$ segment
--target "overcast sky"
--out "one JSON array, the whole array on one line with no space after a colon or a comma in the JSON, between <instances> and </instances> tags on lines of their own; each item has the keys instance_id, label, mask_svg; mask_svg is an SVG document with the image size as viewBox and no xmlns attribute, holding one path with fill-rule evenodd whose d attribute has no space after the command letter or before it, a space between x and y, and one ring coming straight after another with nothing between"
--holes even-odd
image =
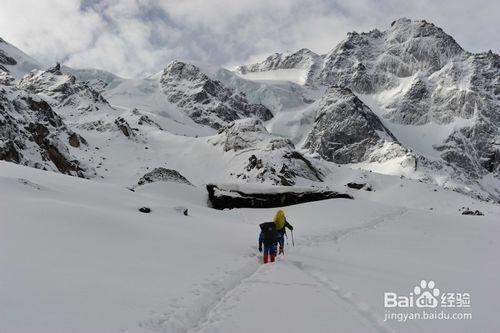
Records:
<instances>
[{"instance_id":1,"label":"overcast sky","mask_svg":"<svg viewBox=\"0 0 500 333\"><path fill-rule=\"evenodd\" d=\"M468 51L479 52L490 50L500 54L500 1L494 0L421 0L417 1L383 0L136 0L0 0L0 36L44 63L51 64L57 61L76 67L95 67L108 70L123 76L131 77L159 71L170 61L176 59L192 60L227 66L255 61L275 52L292 51L305 47L320 53L329 51L351 31L368 31L374 28L385 30L395 18L425 19L439 25Z\"/></svg>"}]
</instances>

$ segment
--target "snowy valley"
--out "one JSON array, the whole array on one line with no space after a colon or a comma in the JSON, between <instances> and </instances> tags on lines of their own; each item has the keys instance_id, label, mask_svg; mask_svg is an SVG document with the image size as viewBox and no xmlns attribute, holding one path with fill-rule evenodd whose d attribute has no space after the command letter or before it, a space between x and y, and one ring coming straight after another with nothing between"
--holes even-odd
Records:
<instances>
[{"instance_id":1,"label":"snowy valley","mask_svg":"<svg viewBox=\"0 0 500 333\"><path fill-rule=\"evenodd\" d=\"M477 54L468 52L440 28L431 23L402 18L391 23L385 31L352 32L326 55L304 49L291 53L276 53L259 62L230 69L176 60L156 74L141 78L123 78L100 69L77 69L58 64L44 65L0 38L0 332L283 332L498 332L494 295L499 295L497 256L500 240L500 56L492 52ZM263 265L257 244L260 223L271 221L277 208L213 209L205 185L218 184L241 197L246 190L264 195L281 191L337 193L345 196L284 207L288 221L294 225L294 246L290 237L284 253L273 265ZM384 292L410 293L421 280L433 280L441 290L470 293L472 318L465 320L385 320Z\"/></svg>"}]
</instances>

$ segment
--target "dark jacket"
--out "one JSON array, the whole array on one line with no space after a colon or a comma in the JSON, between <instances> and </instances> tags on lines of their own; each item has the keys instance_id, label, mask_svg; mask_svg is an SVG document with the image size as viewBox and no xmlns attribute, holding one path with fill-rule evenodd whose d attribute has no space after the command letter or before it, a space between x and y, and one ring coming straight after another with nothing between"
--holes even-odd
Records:
<instances>
[{"instance_id":1,"label":"dark jacket","mask_svg":"<svg viewBox=\"0 0 500 333\"><path fill-rule=\"evenodd\" d=\"M278 233L276 229L276 226L274 222L267 222L265 223L260 224L261 231L259 237L259 246L260 248L263 244L267 246L274 245L277 243L278 239Z\"/></svg>"}]
</instances>

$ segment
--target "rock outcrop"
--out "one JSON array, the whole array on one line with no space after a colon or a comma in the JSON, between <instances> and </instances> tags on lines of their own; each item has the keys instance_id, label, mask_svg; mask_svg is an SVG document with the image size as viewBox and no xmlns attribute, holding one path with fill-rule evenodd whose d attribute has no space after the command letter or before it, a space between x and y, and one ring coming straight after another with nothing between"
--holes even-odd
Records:
<instances>
[{"instance_id":1,"label":"rock outcrop","mask_svg":"<svg viewBox=\"0 0 500 333\"><path fill-rule=\"evenodd\" d=\"M67 128L61 117L56 113L48 103L39 97L20 89L13 85L0 85L0 159L42 169L52 170L67 174L83 177L88 177L94 174L93 170L82 163L71 152L67 145L77 148L81 145L86 145L86 141L79 135ZM11 82L8 78L5 82Z\"/></svg>"},{"instance_id":2,"label":"rock outcrop","mask_svg":"<svg viewBox=\"0 0 500 333\"><path fill-rule=\"evenodd\" d=\"M333 86L328 89L318 105L318 110L311 130L307 137L304 146L310 153L319 155L323 159L342 164L376 160L380 161L406 155L406 151L398 142L391 132L386 128L375 114L357 97L347 88ZM374 153L381 150L387 151L382 155Z\"/></svg>"},{"instance_id":3,"label":"rock outcrop","mask_svg":"<svg viewBox=\"0 0 500 333\"><path fill-rule=\"evenodd\" d=\"M135 135L134 131L129 124L124 118L120 117L117 117L114 122L117 127L122 133L125 136L130 139L135 138L136 135Z\"/></svg>"},{"instance_id":4,"label":"rock outcrop","mask_svg":"<svg viewBox=\"0 0 500 333\"><path fill-rule=\"evenodd\" d=\"M475 54L466 51L449 35L435 25L423 20L419 21L403 18L394 21L386 31L373 30L365 33L352 32L327 55L315 57L315 64L318 60L320 70L308 78L310 86L335 86L349 89L377 114L387 129L391 123L397 126L412 126L415 133L421 127L424 134L431 131L424 126L431 126L444 134L436 136L429 148L421 149L421 144L405 137L404 130L398 131L400 145L405 141L405 149L412 152L417 159L428 160L419 165L438 166L440 170L447 168L453 171L451 177L470 183L490 174L497 178L500 173L499 143L500 139L500 55L490 52ZM356 134L360 142L322 140L314 135L315 143L307 143L322 157L342 163L367 160L368 156L357 146L366 147L366 136ZM238 68L240 72L272 70L283 68L303 69L307 53L301 50L290 56L272 55L263 62ZM325 143L343 146L348 156L341 158L339 154L332 158L336 151L334 147L320 147ZM353 118L357 118L360 113L354 113ZM332 127L338 127L337 123L331 123ZM326 152L330 148L334 148L332 153ZM349 152L355 147L355 155ZM395 155L399 155L399 149L395 149Z\"/></svg>"},{"instance_id":5,"label":"rock outcrop","mask_svg":"<svg viewBox=\"0 0 500 333\"><path fill-rule=\"evenodd\" d=\"M186 178L177 171L172 169L162 168L164 167L159 167L139 178L138 185L143 185L148 183L157 182L175 182L184 184L189 185L193 185Z\"/></svg>"},{"instance_id":6,"label":"rock outcrop","mask_svg":"<svg viewBox=\"0 0 500 333\"><path fill-rule=\"evenodd\" d=\"M57 108L64 113L77 113L82 114L90 112L96 112L104 108L111 108L106 99L97 91L86 83L78 80L72 75L63 73L59 64L57 65L45 71L35 71L30 73L21 79L18 85L21 88L33 94L39 94L48 100L52 106Z\"/></svg>"},{"instance_id":7,"label":"rock outcrop","mask_svg":"<svg viewBox=\"0 0 500 333\"><path fill-rule=\"evenodd\" d=\"M218 135L210 139L211 143L222 148L225 153L233 155L228 170L231 176L238 180L249 182L267 183L275 185L295 185L298 180L317 182L322 181L322 172L309 160L296 151L294 146L289 139L273 136L268 132L260 121L256 119L244 119L235 122L221 130Z\"/></svg>"},{"instance_id":8,"label":"rock outcrop","mask_svg":"<svg viewBox=\"0 0 500 333\"><path fill-rule=\"evenodd\" d=\"M267 208L280 207L314 201L342 198L343 199L352 199L354 198L350 195L328 190L313 188L265 187L247 186L240 184L208 184L207 189L211 206L216 209L249 208Z\"/></svg>"},{"instance_id":9,"label":"rock outcrop","mask_svg":"<svg viewBox=\"0 0 500 333\"><path fill-rule=\"evenodd\" d=\"M201 69L194 65L178 61L174 61L165 68L160 79L162 90L165 94L170 102L176 105L180 108L191 118L197 123L218 129L237 119L252 117L263 120L268 120L272 118L272 114L269 109L259 104L250 104L244 95L238 93L227 87L219 81L212 79L201 71Z\"/></svg>"},{"instance_id":10,"label":"rock outcrop","mask_svg":"<svg viewBox=\"0 0 500 333\"><path fill-rule=\"evenodd\" d=\"M315 53L308 49L304 48L296 52L290 54L284 53L276 53L268 57L262 62L249 65L240 66L235 70L242 74L246 74L250 72L263 72L284 69L301 69L305 71L304 85L315 85L317 81L322 65L324 57Z\"/></svg>"}]
</instances>

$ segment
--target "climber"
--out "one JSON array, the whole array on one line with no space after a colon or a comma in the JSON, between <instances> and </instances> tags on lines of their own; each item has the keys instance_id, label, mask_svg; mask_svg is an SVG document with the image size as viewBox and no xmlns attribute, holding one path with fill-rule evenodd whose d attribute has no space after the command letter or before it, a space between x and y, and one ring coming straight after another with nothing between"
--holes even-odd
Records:
<instances>
[{"instance_id":1,"label":"climber","mask_svg":"<svg viewBox=\"0 0 500 333\"><path fill-rule=\"evenodd\" d=\"M260 224L261 231L259 237L259 252L263 251L262 245L264 245L264 249L263 260L264 263L268 263L269 261L274 262L276 255L276 245L278 241L276 226L275 222L268 222Z\"/></svg>"},{"instance_id":2,"label":"climber","mask_svg":"<svg viewBox=\"0 0 500 333\"><path fill-rule=\"evenodd\" d=\"M286 229L284 228L287 228L292 231L293 231L293 226L287 222L284 212L280 208L275 215L273 220L276 226L277 238L277 240L279 244L279 250L278 254L284 254L284 238L286 234Z\"/></svg>"}]
</instances>

